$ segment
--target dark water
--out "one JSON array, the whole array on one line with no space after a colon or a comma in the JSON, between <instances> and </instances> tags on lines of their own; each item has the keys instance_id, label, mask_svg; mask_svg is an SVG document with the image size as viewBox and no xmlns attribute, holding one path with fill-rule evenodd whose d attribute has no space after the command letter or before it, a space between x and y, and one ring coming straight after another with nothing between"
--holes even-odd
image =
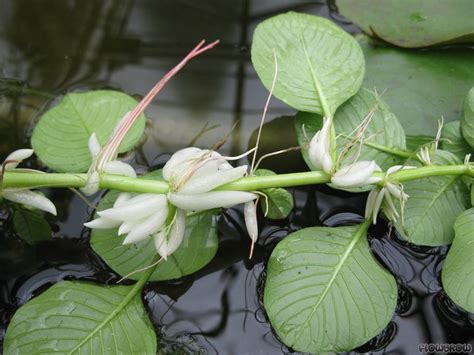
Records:
<instances>
[{"instance_id":1,"label":"dark water","mask_svg":"<svg viewBox=\"0 0 474 355\"><path fill-rule=\"evenodd\" d=\"M256 24L269 16L292 9L332 17L352 33L355 27L343 22L323 2L282 0L198 1L70 1L0 0L0 159L15 148L27 146L32 127L53 97L67 92L103 88L119 89L132 94L143 95L170 67L202 38L222 40L220 46L194 61L172 81L148 109L149 120L143 145L128 158L140 172L162 165L172 152L190 144L204 127L213 128L197 139L198 146L209 147L230 132L233 125L239 122L221 151L230 154L245 151L259 119L266 94L249 61L249 43ZM227 210L219 220L220 248L212 263L195 274L176 281L149 284L143 294L160 339L159 347L163 353L275 354L291 351L278 341L267 322L261 301L266 261L277 242L289 233L312 225L340 225L352 223L362 214L365 196L336 192L324 187L292 190L297 206L287 221L260 220L261 231L254 259L247 260L249 245L240 209ZM370 242L375 255L398 279L400 289L397 310L392 322L379 336L357 350L361 352L417 354L419 343L472 343L474 339L474 318L453 305L440 288L440 271L447 248L414 248L399 241L386 224L381 221L370 229ZM49 219L55 233L51 241L29 246L14 235L8 206L0 211L0 340L16 308L62 279L76 279L112 284L119 279L89 247L87 232L82 229L82 223L89 218L90 209L70 191L56 190L49 192L59 211L59 217ZM268 117L275 119L264 129L263 152L292 146L295 138L288 134L291 120L285 117L295 112L274 99L271 104ZM280 172L306 169L298 155L268 161L268 167Z\"/></svg>"}]
</instances>

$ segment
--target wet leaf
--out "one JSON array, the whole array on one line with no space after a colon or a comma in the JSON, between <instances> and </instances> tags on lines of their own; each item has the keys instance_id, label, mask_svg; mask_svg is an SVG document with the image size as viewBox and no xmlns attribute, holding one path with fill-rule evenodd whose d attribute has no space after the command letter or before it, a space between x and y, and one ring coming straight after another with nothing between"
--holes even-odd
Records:
<instances>
[{"instance_id":1,"label":"wet leaf","mask_svg":"<svg viewBox=\"0 0 474 355\"><path fill-rule=\"evenodd\" d=\"M42 294L23 305L15 314L6 332L4 347L5 352L9 354L23 354L56 353L69 354L76 353L84 354L94 352L105 354L155 354L157 349L157 342L155 333L142 302L140 290L134 290L132 286L116 286L110 287L81 282L63 281L54 285Z\"/></svg>"},{"instance_id":2,"label":"wet leaf","mask_svg":"<svg viewBox=\"0 0 474 355\"><path fill-rule=\"evenodd\" d=\"M35 210L30 210L20 207L16 207L14 212L13 221L15 232L24 240L30 244L32 244L50 239L52 231L49 224L40 213L39 211Z\"/></svg>"},{"instance_id":3,"label":"wet leaf","mask_svg":"<svg viewBox=\"0 0 474 355\"><path fill-rule=\"evenodd\" d=\"M462 134L464 138L471 147L474 148L474 87L469 91L464 103L464 109L461 124Z\"/></svg>"},{"instance_id":4,"label":"wet leaf","mask_svg":"<svg viewBox=\"0 0 474 355\"><path fill-rule=\"evenodd\" d=\"M431 46L436 44L459 43L474 43L474 24L472 17L474 6L472 0L458 0L454 1L438 0L424 0L420 1L406 0L337 0L336 4L341 14L349 20L360 27L365 33L398 46L411 48Z\"/></svg>"},{"instance_id":5,"label":"wet leaf","mask_svg":"<svg viewBox=\"0 0 474 355\"><path fill-rule=\"evenodd\" d=\"M463 137L461 131L461 125L460 121L454 121L450 122L443 127L442 133L442 137L441 146L443 150L447 150L454 154L460 161L464 160L465 155L470 153L472 150Z\"/></svg>"},{"instance_id":6,"label":"wet leaf","mask_svg":"<svg viewBox=\"0 0 474 355\"><path fill-rule=\"evenodd\" d=\"M327 227L318 227L306 228L288 236L277 245L269 259L264 294L264 304L271 323L281 340L288 346L297 351L315 353L330 351L338 352L349 351L363 344L384 329L391 319L396 306L397 288L394 277L379 264L371 253L366 238L367 224L356 226L331 228Z\"/></svg>"},{"instance_id":7,"label":"wet leaf","mask_svg":"<svg viewBox=\"0 0 474 355\"><path fill-rule=\"evenodd\" d=\"M366 63L366 73L363 86L371 89L375 87L382 95L383 99L399 119L407 135L414 136L435 136L437 128L437 121L443 116L446 122L461 119L463 103L466 93L474 84L474 71L471 66L474 61L474 50L465 48L433 49L419 51L394 48L372 40L365 36L358 36L359 42L364 52Z\"/></svg>"},{"instance_id":8,"label":"wet leaf","mask_svg":"<svg viewBox=\"0 0 474 355\"><path fill-rule=\"evenodd\" d=\"M175 279L195 272L209 263L215 255L218 247L216 217L216 211L205 211L188 217L186 224L186 234L180 247L165 261L160 262L149 281L157 281ZM156 253L152 237L136 244L122 245L125 235L117 236L117 228L102 230L92 230L90 243L94 251L99 254L109 267L122 276L127 275L135 271L149 266ZM111 191L100 201L97 210L102 210L112 207L119 192ZM161 179L161 169L145 176L144 178ZM143 272L136 272L128 278L138 280Z\"/></svg>"},{"instance_id":9,"label":"wet leaf","mask_svg":"<svg viewBox=\"0 0 474 355\"><path fill-rule=\"evenodd\" d=\"M362 88L358 93L342 105L335 113L334 122L338 143L338 156L353 139L364 118L372 111L375 111L365 130L364 137L366 143L359 152L360 145L356 144L349 154L341 161L341 166L347 165L355 160L375 160L383 170L400 163L403 159L384 150L385 148L405 151L405 136L404 131L397 118L390 110L383 100L370 91ZM299 143L302 148L302 154L309 167L311 168L307 154L308 142L322 126L322 117L316 114L300 112L296 115L295 126Z\"/></svg>"},{"instance_id":10,"label":"wet leaf","mask_svg":"<svg viewBox=\"0 0 474 355\"><path fill-rule=\"evenodd\" d=\"M442 280L445 291L452 300L466 310L472 313L474 312L474 261L473 257L474 253L474 207L458 216L454 224L455 237L452 245L447 255L442 272Z\"/></svg>"},{"instance_id":11,"label":"wet leaf","mask_svg":"<svg viewBox=\"0 0 474 355\"><path fill-rule=\"evenodd\" d=\"M271 87L274 75L274 54L276 55L279 69L276 84L273 95L295 109L323 114L323 105L326 100L332 114L337 107L357 92L360 87L364 74L364 58L358 43L346 32L330 21L323 18L311 15L290 12L285 14L278 15L260 23L254 33L251 52L253 65L261 80L267 89Z\"/></svg>"},{"instance_id":12,"label":"wet leaf","mask_svg":"<svg viewBox=\"0 0 474 355\"><path fill-rule=\"evenodd\" d=\"M445 175L443 176L432 177L409 181L404 183L404 192L409 195L408 201L406 202L404 212L404 221L400 220L395 223L396 228L404 239L416 245L435 246L446 245L451 243L454 237L453 224L457 216L470 206L469 196L469 192L461 177ZM452 153L446 151L438 150L433 160L434 164L445 165L461 163ZM420 166L421 164L415 161L410 161L406 165Z\"/></svg>"},{"instance_id":13,"label":"wet leaf","mask_svg":"<svg viewBox=\"0 0 474 355\"><path fill-rule=\"evenodd\" d=\"M264 189L260 192L266 193L267 198L261 198L260 201L261 201L260 205L263 213L266 213L266 217L272 219L282 219L287 218L294 206L294 202L292 194L288 191L282 188L273 188L269 189ZM277 175L274 172L266 169L259 169L255 171L255 176L262 176Z\"/></svg>"},{"instance_id":14,"label":"wet leaf","mask_svg":"<svg viewBox=\"0 0 474 355\"><path fill-rule=\"evenodd\" d=\"M40 159L51 168L59 172L86 172L91 162L91 158L88 147L88 141L92 133L96 133L100 143L104 146L116 125L128 111L135 107L137 103L135 99L121 92L108 90L99 90L80 93L71 93L64 96L59 104L50 109L43 115L33 131L31 142L33 148ZM145 116L142 114L126 135L119 149L120 154L129 150L137 144L142 135L145 125Z\"/></svg>"}]
</instances>

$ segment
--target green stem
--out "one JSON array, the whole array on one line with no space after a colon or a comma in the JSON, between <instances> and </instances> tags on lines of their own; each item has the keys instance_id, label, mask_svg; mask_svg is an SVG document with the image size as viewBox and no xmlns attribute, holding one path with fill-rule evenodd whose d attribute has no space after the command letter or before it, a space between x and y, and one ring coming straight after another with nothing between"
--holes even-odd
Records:
<instances>
[{"instance_id":1,"label":"green stem","mask_svg":"<svg viewBox=\"0 0 474 355\"><path fill-rule=\"evenodd\" d=\"M246 177L219 187L217 190L250 191L282 187L291 187L326 183L330 182L330 175L320 171L296 173ZM87 174L69 174L47 173L23 172L7 171L3 179L3 188L28 188L51 187L70 187L79 188L85 186ZM102 174L100 186L103 189L112 189L122 191L145 193L166 193L170 190L168 184L163 181L130 178L116 175ZM466 175L474 177L474 169L464 164L462 165L428 166L400 171L391 175L392 180L401 182L433 176L448 175ZM374 173L374 176L384 177L385 173Z\"/></svg>"}]
</instances>

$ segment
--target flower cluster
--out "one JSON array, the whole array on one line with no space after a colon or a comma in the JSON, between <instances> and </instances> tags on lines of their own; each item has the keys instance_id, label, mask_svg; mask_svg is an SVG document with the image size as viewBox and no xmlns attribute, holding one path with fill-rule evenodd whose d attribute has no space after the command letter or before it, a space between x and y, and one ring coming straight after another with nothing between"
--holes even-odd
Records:
<instances>
[{"instance_id":1,"label":"flower cluster","mask_svg":"<svg viewBox=\"0 0 474 355\"><path fill-rule=\"evenodd\" d=\"M33 207L50 213L56 215L57 213L56 208L50 200L41 194L36 192L30 191L29 189L15 188L9 188L1 189L1 179L0 182L0 197L11 201ZM13 152L7 156L0 168L0 175L3 176L4 172L15 169L22 161L32 156L34 152L32 149L21 149Z\"/></svg>"},{"instance_id":2,"label":"flower cluster","mask_svg":"<svg viewBox=\"0 0 474 355\"><path fill-rule=\"evenodd\" d=\"M170 189L169 194L142 194L133 197L126 193L121 193L112 208L97 212L98 218L84 225L90 228L103 229L119 227L118 231L119 235L127 234L122 244L138 243L151 235L154 240L155 248L164 260L179 247L185 237L186 216L187 212L197 212L216 208L229 207L243 203L252 203L258 197L254 193L238 191L212 191L220 186L243 177L246 173L247 166L232 167L228 162L227 158L214 151L191 147L180 150L172 156L163 168L163 178L169 183ZM256 218L250 222L252 229L250 234L253 240L256 236Z\"/></svg>"}]
</instances>

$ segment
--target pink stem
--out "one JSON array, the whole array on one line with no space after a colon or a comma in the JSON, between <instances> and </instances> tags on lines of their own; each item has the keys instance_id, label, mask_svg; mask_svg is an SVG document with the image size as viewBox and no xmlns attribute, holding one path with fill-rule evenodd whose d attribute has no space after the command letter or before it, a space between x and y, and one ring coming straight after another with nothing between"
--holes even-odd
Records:
<instances>
[{"instance_id":1,"label":"pink stem","mask_svg":"<svg viewBox=\"0 0 474 355\"><path fill-rule=\"evenodd\" d=\"M105 163L111 159L116 153L121 142L128 131L133 124L151 102L153 99L161 90L165 85L179 70L183 68L188 61L202 53L212 48L220 42L218 40L207 45L208 46L202 47L206 41L202 40L187 56L164 76L150 91L139 103L119 124L112 137L108 142L104 150L102 161Z\"/></svg>"}]
</instances>

